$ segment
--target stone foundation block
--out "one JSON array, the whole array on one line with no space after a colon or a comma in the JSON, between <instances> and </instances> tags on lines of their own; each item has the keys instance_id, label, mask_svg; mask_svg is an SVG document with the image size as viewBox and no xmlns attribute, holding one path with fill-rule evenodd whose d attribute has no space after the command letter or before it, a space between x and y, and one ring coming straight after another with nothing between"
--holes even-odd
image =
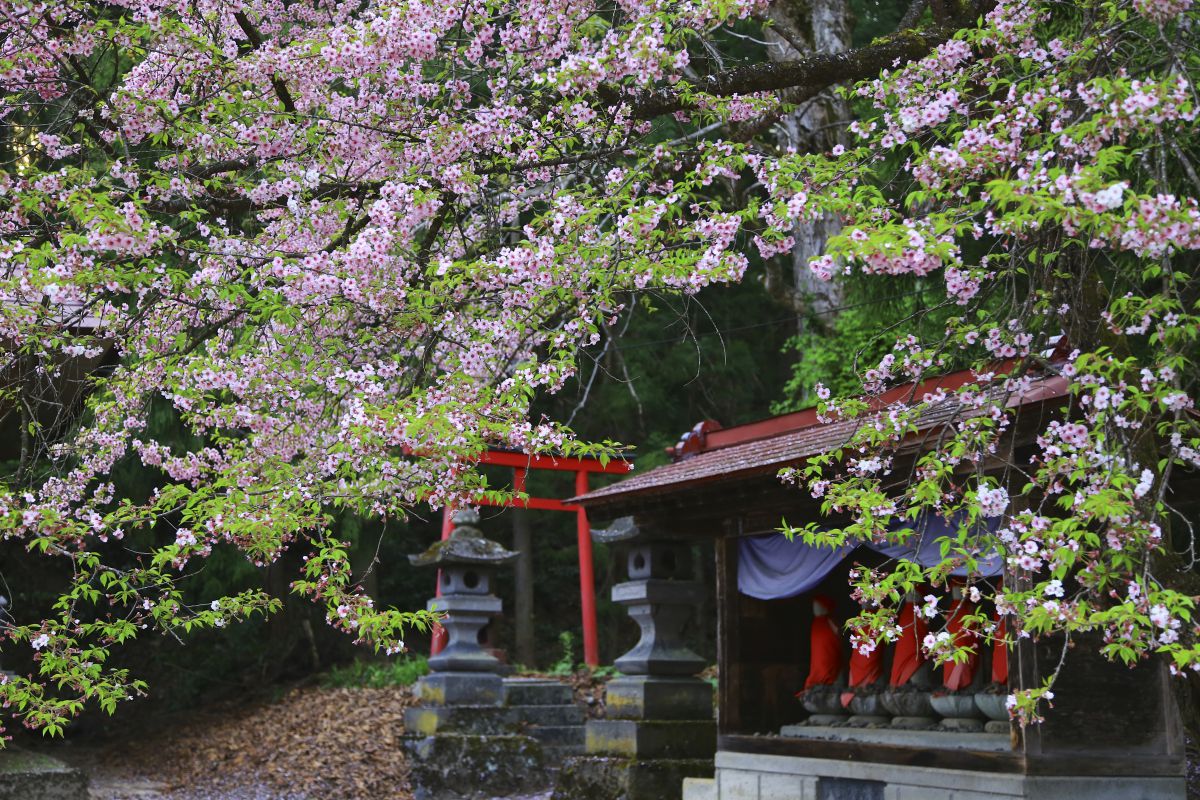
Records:
<instances>
[{"instance_id":1,"label":"stone foundation block","mask_svg":"<svg viewBox=\"0 0 1200 800\"><path fill-rule=\"evenodd\" d=\"M713 717L713 690L710 684L700 679L641 676L628 676L611 680L606 688L606 714L609 719L705 720Z\"/></svg>"},{"instance_id":2,"label":"stone foundation block","mask_svg":"<svg viewBox=\"0 0 1200 800\"><path fill-rule=\"evenodd\" d=\"M455 733L475 735L495 735L516 733L513 714L508 708L493 706L427 706L406 709L404 715L406 731L413 734L430 735L441 733Z\"/></svg>"},{"instance_id":3,"label":"stone foundation block","mask_svg":"<svg viewBox=\"0 0 1200 800\"><path fill-rule=\"evenodd\" d=\"M683 779L682 794L682 800L717 800L717 790L715 780L710 778L690 778Z\"/></svg>"},{"instance_id":4,"label":"stone foundation block","mask_svg":"<svg viewBox=\"0 0 1200 800\"><path fill-rule=\"evenodd\" d=\"M557 727L574 726L582 730L585 716L583 710L573 705L533 705L529 706L426 706L410 708L405 711L405 725L409 732L427 735L443 732L453 732L477 735L489 735L525 732L525 728L547 726Z\"/></svg>"},{"instance_id":5,"label":"stone foundation block","mask_svg":"<svg viewBox=\"0 0 1200 800\"><path fill-rule=\"evenodd\" d=\"M590 720L586 727L586 750L591 755L608 755L644 759L711 759L716 749L716 726L714 721L678 720L674 721Z\"/></svg>"},{"instance_id":6,"label":"stone foundation block","mask_svg":"<svg viewBox=\"0 0 1200 800\"><path fill-rule=\"evenodd\" d=\"M667 759L647 760L586 756L566 759L559 774L551 800L681 800L684 778L711 778L714 769L710 759Z\"/></svg>"},{"instance_id":7,"label":"stone foundation block","mask_svg":"<svg viewBox=\"0 0 1200 800\"><path fill-rule=\"evenodd\" d=\"M532 793L550 788L553 774L547 770L541 744L531 737L519 735L496 736L442 735L425 737L405 737L404 749L408 755L415 800L482 800L502 795Z\"/></svg>"},{"instance_id":8,"label":"stone foundation block","mask_svg":"<svg viewBox=\"0 0 1200 800\"><path fill-rule=\"evenodd\" d=\"M477 672L434 672L423 677L417 682L416 689L417 697L423 704L433 706L452 706L459 705L480 706L498 706L502 702L504 689L503 679L499 675Z\"/></svg>"},{"instance_id":9,"label":"stone foundation block","mask_svg":"<svg viewBox=\"0 0 1200 800\"><path fill-rule=\"evenodd\" d=\"M759 789L759 774L755 772L736 770L722 770L716 773L718 788L718 797L722 800L760 800Z\"/></svg>"}]
</instances>

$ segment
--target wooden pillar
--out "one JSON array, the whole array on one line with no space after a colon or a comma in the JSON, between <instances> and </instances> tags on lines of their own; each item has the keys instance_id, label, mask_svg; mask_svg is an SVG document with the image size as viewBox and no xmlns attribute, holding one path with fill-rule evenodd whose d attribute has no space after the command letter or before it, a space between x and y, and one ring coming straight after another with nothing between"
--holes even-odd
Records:
<instances>
[{"instance_id":1,"label":"wooden pillar","mask_svg":"<svg viewBox=\"0 0 1200 800\"><path fill-rule=\"evenodd\" d=\"M581 506L577 512L577 541L580 572L581 614L582 618L584 661L588 666L597 667L600 663L599 656L592 544L590 526L585 509ZM576 471L575 491L576 497L588 492L588 475L584 470Z\"/></svg>"},{"instance_id":2,"label":"wooden pillar","mask_svg":"<svg viewBox=\"0 0 1200 800\"><path fill-rule=\"evenodd\" d=\"M516 661L530 668L535 668L533 566L532 539L527 510L518 504L511 507L513 530L513 549L521 553L515 563L515 599L514 604ZM513 488L515 492L525 492L526 469L514 468Z\"/></svg>"},{"instance_id":3,"label":"wooden pillar","mask_svg":"<svg viewBox=\"0 0 1200 800\"><path fill-rule=\"evenodd\" d=\"M742 675L737 578L737 537L726 534L715 541L715 556L717 619L718 689L718 733L722 736L742 732Z\"/></svg>"},{"instance_id":4,"label":"wooden pillar","mask_svg":"<svg viewBox=\"0 0 1200 800\"><path fill-rule=\"evenodd\" d=\"M445 629L439 625L435 625L431 632L430 655L435 656L443 650L448 640L448 635ZM454 509L448 504L443 509L441 536L443 541L448 539L454 527L453 520ZM435 597L441 597L441 570L439 569L436 574Z\"/></svg>"}]
</instances>

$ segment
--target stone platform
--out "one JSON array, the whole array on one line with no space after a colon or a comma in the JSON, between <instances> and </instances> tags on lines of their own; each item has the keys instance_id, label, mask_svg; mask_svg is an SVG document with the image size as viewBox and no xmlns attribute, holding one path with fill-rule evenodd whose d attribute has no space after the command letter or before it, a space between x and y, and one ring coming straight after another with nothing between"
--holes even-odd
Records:
<instances>
[{"instance_id":1,"label":"stone platform","mask_svg":"<svg viewBox=\"0 0 1200 800\"><path fill-rule=\"evenodd\" d=\"M720 751L716 755L716 777L713 785L690 781L685 800L1185 800L1184 778L1149 776L1046 776L923 767L833 759L741 753Z\"/></svg>"},{"instance_id":2,"label":"stone platform","mask_svg":"<svg viewBox=\"0 0 1200 800\"><path fill-rule=\"evenodd\" d=\"M1008 752L1013 745L1009 734L994 734L981 732L967 733L940 731L926 731L883 728L860 728L799 725L785 725L780 730L781 737L844 742L856 742L895 746L916 747L926 749L983 751L988 752Z\"/></svg>"}]
</instances>

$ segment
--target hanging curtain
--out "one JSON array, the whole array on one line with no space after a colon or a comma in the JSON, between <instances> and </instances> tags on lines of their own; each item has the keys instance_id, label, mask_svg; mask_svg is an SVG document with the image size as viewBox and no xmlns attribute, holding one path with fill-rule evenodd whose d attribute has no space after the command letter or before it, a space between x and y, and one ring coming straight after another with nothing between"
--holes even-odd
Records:
<instances>
[{"instance_id":1,"label":"hanging curtain","mask_svg":"<svg viewBox=\"0 0 1200 800\"><path fill-rule=\"evenodd\" d=\"M809 546L798 540L789 541L781 534L764 535L739 539L738 570L738 588L741 593L763 600L787 598L811 591L855 548L849 545L835 549Z\"/></svg>"},{"instance_id":2,"label":"hanging curtain","mask_svg":"<svg viewBox=\"0 0 1200 800\"><path fill-rule=\"evenodd\" d=\"M780 533L738 539L738 588L741 593L759 599L767 600L793 597L813 590L856 546L849 543L839 548L810 546L798 539L790 541ZM894 529L911 528L916 532L905 545L866 543L866 546L891 558L908 560L927 567L941 562L941 540L956 533L957 525L936 517L925 517L910 525L897 524ZM988 577L999 576L1003 570L1003 558L995 552L977 554L978 563L976 574ZM950 573L960 577L967 575L967 570L961 567ZM994 530L996 521L989 523L989 531Z\"/></svg>"}]
</instances>

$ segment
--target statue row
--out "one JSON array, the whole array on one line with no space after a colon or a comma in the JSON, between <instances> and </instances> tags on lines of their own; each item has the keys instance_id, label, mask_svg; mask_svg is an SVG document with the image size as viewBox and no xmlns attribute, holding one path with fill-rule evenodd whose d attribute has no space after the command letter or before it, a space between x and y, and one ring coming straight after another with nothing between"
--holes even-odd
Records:
<instances>
[{"instance_id":1,"label":"statue row","mask_svg":"<svg viewBox=\"0 0 1200 800\"><path fill-rule=\"evenodd\" d=\"M941 621L934 635L947 634L958 647L970 650L966 660L945 662L938 670L926 655L924 645L933 620L927 619L926 610L913 594L908 597L898 613L899 634L892 643L851 647L834 616L835 602L826 595L815 595L812 600L813 616L810 632L810 665L803 689L797 695L810 715L807 725L955 730L966 732L1008 732L1008 658L1003 619L995 618L996 628L986 640L966 619L979 613L979 606L955 586L950 608L934 617Z\"/></svg>"}]
</instances>

